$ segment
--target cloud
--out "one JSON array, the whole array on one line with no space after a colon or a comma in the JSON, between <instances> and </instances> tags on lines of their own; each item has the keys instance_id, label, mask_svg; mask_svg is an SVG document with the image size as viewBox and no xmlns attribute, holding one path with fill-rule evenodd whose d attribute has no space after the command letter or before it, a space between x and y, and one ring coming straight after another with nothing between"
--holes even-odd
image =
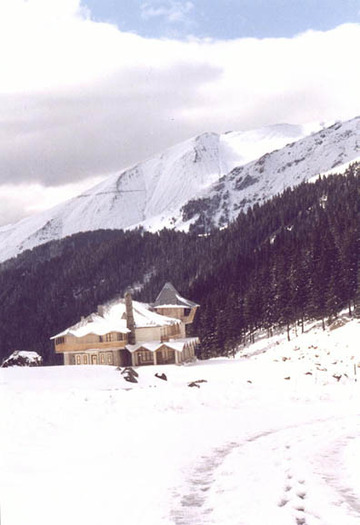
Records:
<instances>
[{"instance_id":1,"label":"cloud","mask_svg":"<svg viewBox=\"0 0 360 525\"><path fill-rule=\"evenodd\" d=\"M0 186L0 225L14 223L27 216L46 210L91 188L102 181L102 177L93 177L82 181L66 184L59 187L50 187L37 183L22 183L15 185L8 183Z\"/></svg>"},{"instance_id":2,"label":"cloud","mask_svg":"<svg viewBox=\"0 0 360 525\"><path fill-rule=\"evenodd\" d=\"M17 217L21 216L21 204L4 187L19 185L32 203L32 209L44 206L39 202L56 189L60 196L64 184L68 195L89 179L120 170L159 152L177 142L206 131L222 132L231 129L248 129L279 122L300 123L350 118L360 113L360 74L353 57L360 44L360 24L347 24L326 32L311 31L289 39L241 39L224 41L192 39L182 40L146 39L134 34L120 32L116 26L92 21L89 12L76 0L2 0L0 7L0 202L3 210L3 222L11 218L11 200Z\"/></svg>"},{"instance_id":3,"label":"cloud","mask_svg":"<svg viewBox=\"0 0 360 525\"><path fill-rule=\"evenodd\" d=\"M57 185L113 171L130 165L156 152L166 136L166 145L188 137L193 131L187 128L178 110L184 106L188 108L197 106L199 86L204 85L220 75L220 70L206 64L194 64L178 61L175 66L162 67L155 71L150 67L124 67L98 82L73 89L26 94L0 97L0 113L3 123L0 139L2 146L1 171L0 176L4 181L21 182L28 180L36 180L48 185ZM178 129L183 124L184 130Z\"/></svg>"},{"instance_id":4,"label":"cloud","mask_svg":"<svg viewBox=\"0 0 360 525\"><path fill-rule=\"evenodd\" d=\"M173 23L185 22L189 13L194 9L194 4L190 1L181 1L169 0L166 2L157 1L153 2L146 2L141 5L141 17L146 20L154 18L163 18L169 23L175 24Z\"/></svg>"}]
</instances>

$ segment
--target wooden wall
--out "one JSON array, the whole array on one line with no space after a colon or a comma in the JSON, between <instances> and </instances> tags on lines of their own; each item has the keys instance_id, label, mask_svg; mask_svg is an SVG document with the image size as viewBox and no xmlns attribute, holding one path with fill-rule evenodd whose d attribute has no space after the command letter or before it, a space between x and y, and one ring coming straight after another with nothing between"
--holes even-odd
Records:
<instances>
[{"instance_id":1,"label":"wooden wall","mask_svg":"<svg viewBox=\"0 0 360 525\"><path fill-rule=\"evenodd\" d=\"M54 341L56 353L61 353L79 351L83 351L95 348L104 349L118 348L121 349L125 347L127 343L127 338L126 334L122 334L123 338L122 342L117 340L117 333L113 332L111 336L113 340L109 341L106 341L106 335L102 336L103 341L100 341L100 336L93 334L89 334L83 337L79 338L72 335L66 335L64 338L64 343L56 344L57 339Z\"/></svg>"}]
</instances>

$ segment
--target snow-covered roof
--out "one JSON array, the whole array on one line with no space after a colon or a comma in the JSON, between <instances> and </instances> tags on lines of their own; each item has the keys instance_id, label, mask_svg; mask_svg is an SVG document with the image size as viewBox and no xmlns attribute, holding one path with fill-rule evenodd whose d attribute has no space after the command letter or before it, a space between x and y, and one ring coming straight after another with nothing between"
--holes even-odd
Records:
<instances>
[{"instance_id":1,"label":"snow-covered roof","mask_svg":"<svg viewBox=\"0 0 360 525\"><path fill-rule=\"evenodd\" d=\"M100 336L111 332L128 333L129 331L126 325L126 320L120 317L117 319L110 316L103 316L93 313L67 329L50 338L53 339L67 335L72 335L79 338L91 334L99 335Z\"/></svg>"},{"instance_id":2,"label":"snow-covered roof","mask_svg":"<svg viewBox=\"0 0 360 525\"><path fill-rule=\"evenodd\" d=\"M191 344L197 344L200 338L194 337L192 338L176 339L172 339L168 341L164 342L154 341L140 342L134 345L126 345L126 349L127 349L132 353L140 349L141 348L148 351L155 352L163 346L167 346L167 347L177 351L182 352L185 346Z\"/></svg>"},{"instance_id":3,"label":"snow-covered roof","mask_svg":"<svg viewBox=\"0 0 360 525\"><path fill-rule=\"evenodd\" d=\"M153 305L157 308L166 308L179 307L189 308L198 307L199 305L181 296L170 282L166 282Z\"/></svg>"},{"instance_id":4,"label":"snow-covered roof","mask_svg":"<svg viewBox=\"0 0 360 525\"><path fill-rule=\"evenodd\" d=\"M124 299L120 298L112 301L102 306L101 313L93 313L67 329L50 338L53 339L67 335L72 335L76 337L82 337L89 334L93 334L101 336L111 332L129 333L131 331L127 328L126 317L126 311ZM151 306L149 304L132 301L135 326L136 328L151 327L179 324L180 320L161 315L151 310Z\"/></svg>"}]
</instances>

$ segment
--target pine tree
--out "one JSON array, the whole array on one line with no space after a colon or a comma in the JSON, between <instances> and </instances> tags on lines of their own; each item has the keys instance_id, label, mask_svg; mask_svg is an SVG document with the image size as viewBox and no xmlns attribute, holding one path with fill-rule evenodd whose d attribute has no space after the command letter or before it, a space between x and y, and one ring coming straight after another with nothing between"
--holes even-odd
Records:
<instances>
[{"instance_id":1,"label":"pine tree","mask_svg":"<svg viewBox=\"0 0 360 525\"><path fill-rule=\"evenodd\" d=\"M360 319L360 259L358 263L357 280L357 288L355 296L355 303L354 316L359 319Z\"/></svg>"}]
</instances>

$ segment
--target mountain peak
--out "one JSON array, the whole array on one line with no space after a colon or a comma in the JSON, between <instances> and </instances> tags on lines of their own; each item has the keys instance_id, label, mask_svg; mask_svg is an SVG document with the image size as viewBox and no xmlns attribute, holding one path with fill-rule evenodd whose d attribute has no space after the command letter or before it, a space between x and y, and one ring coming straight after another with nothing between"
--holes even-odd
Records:
<instances>
[{"instance_id":1,"label":"mountain peak","mask_svg":"<svg viewBox=\"0 0 360 525\"><path fill-rule=\"evenodd\" d=\"M360 154L360 117L356 117L350 121L334 124L326 129L317 124L302 126L290 124L276 124L253 130L227 132L223 134L204 132L118 174L113 175L95 187L73 199L45 212L23 220L16 224L0 227L0 258L4 260L42 243L79 232L101 229L130 229L140 226L152 231L166 227L171 228L186 229L199 218L199 208L202 215L207 214L207 222L216 225L222 225L235 218L240 211L257 202L261 202L289 186L293 186L318 174L357 158ZM198 206L191 204L197 201L202 203Z\"/></svg>"}]
</instances>

